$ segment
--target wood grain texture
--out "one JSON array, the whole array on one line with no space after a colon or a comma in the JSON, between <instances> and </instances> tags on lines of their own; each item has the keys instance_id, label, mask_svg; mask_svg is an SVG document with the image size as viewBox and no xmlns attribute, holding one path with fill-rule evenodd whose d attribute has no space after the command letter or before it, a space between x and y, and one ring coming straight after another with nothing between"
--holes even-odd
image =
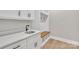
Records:
<instances>
[{"instance_id":1,"label":"wood grain texture","mask_svg":"<svg viewBox=\"0 0 79 59\"><path fill-rule=\"evenodd\" d=\"M47 43L41 48L46 49L75 49L79 48L79 46L73 45L74 44L69 44L69 43L57 40L51 39L49 39Z\"/></svg>"},{"instance_id":2,"label":"wood grain texture","mask_svg":"<svg viewBox=\"0 0 79 59\"><path fill-rule=\"evenodd\" d=\"M40 33L41 34L41 38L42 38L49 34L50 32L45 31Z\"/></svg>"}]
</instances>

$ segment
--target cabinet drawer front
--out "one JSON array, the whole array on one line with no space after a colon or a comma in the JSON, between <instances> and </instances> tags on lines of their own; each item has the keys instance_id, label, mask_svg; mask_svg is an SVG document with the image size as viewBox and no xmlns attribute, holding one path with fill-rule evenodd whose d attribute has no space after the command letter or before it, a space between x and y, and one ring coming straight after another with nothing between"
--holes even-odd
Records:
<instances>
[{"instance_id":1,"label":"cabinet drawer front","mask_svg":"<svg viewBox=\"0 0 79 59\"><path fill-rule=\"evenodd\" d=\"M21 17L33 19L34 17L34 11L32 10L22 10L21 13Z\"/></svg>"},{"instance_id":2,"label":"cabinet drawer front","mask_svg":"<svg viewBox=\"0 0 79 59\"><path fill-rule=\"evenodd\" d=\"M3 49L25 49L26 47L26 40L25 40L18 42L11 45Z\"/></svg>"},{"instance_id":3,"label":"cabinet drawer front","mask_svg":"<svg viewBox=\"0 0 79 59\"><path fill-rule=\"evenodd\" d=\"M9 17L17 17L18 15L18 10L0 10L0 16Z\"/></svg>"}]
</instances>

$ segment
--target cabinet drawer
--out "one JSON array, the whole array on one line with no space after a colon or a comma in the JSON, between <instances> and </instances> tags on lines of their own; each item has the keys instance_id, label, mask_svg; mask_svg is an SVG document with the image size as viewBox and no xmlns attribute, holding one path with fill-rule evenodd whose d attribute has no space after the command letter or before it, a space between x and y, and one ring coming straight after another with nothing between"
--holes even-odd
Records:
<instances>
[{"instance_id":1,"label":"cabinet drawer","mask_svg":"<svg viewBox=\"0 0 79 59\"><path fill-rule=\"evenodd\" d=\"M20 41L8 46L5 48L3 49L25 49L26 47L26 40L21 40L23 41Z\"/></svg>"},{"instance_id":2,"label":"cabinet drawer","mask_svg":"<svg viewBox=\"0 0 79 59\"><path fill-rule=\"evenodd\" d=\"M22 10L21 13L21 17L23 17L29 19L34 19L34 11L32 10Z\"/></svg>"},{"instance_id":3,"label":"cabinet drawer","mask_svg":"<svg viewBox=\"0 0 79 59\"><path fill-rule=\"evenodd\" d=\"M17 17L18 15L18 10L0 10L0 16L5 17Z\"/></svg>"}]
</instances>

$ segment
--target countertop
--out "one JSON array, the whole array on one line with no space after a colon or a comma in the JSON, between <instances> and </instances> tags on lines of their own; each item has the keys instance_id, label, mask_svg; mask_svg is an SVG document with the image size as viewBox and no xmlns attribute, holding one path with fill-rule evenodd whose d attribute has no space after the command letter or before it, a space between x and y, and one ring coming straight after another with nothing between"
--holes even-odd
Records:
<instances>
[{"instance_id":1,"label":"countertop","mask_svg":"<svg viewBox=\"0 0 79 59\"><path fill-rule=\"evenodd\" d=\"M40 32L41 31L34 30L32 30L36 32L31 34L26 34L24 30L24 32L15 33L13 34L0 37L0 48L1 48L12 43L16 42L20 40L22 40L31 36Z\"/></svg>"}]
</instances>

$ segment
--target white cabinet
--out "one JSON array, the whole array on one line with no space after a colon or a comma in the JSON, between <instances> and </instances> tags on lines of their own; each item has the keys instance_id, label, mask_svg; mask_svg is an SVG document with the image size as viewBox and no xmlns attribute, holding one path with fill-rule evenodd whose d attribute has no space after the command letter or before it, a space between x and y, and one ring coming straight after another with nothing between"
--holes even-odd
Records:
<instances>
[{"instance_id":1,"label":"white cabinet","mask_svg":"<svg viewBox=\"0 0 79 59\"><path fill-rule=\"evenodd\" d=\"M17 17L18 15L18 10L0 10L0 17Z\"/></svg>"},{"instance_id":2,"label":"white cabinet","mask_svg":"<svg viewBox=\"0 0 79 59\"><path fill-rule=\"evenodd\" d=\"M4 48L5 49L26 49L27 47L26 40L22 40L22 41L17 42L10 45Z\"/></svg>"},{"instance_id":3,"label":"white cabinet","mask_svg":"<svg viewBox=\"0 0 79 59\"><path fill-rule=\"evenodd\" d=\"M25 18L28 20L33 20L34 18L34 10L24 10L20 11L20 14L21 12L20 17Z\"/></svg>"},{"instance_id":4,"label":"white cabinet","mask_svg":"<svg viewBox=\"0 0 79 59\"><path fill-rule=\"evenodd\" d=\"M34 34L36 35L33 35L25 39L20 40L22 41L18 41L14 43L12 43L12 44L2 48L3 49L39 49L41 45L42 41L42 40L39 34Z\"/></svg>"},{"instance_id":5,"label":"white cabinet","mask_svg":"<svg viewBox=\"0 0 79 59\"><path fill-rule=\"evenodd\" d=\"M34 10L0 10L0 19L10 19L10 20L12 19L15 20L13 19L18 20L33 20L34 18Z\"/></svg>"},{"instance_id":6,"label":"white cabinet","mask_svg":"<svg viewBox=\"0 0 79 59\"><path fill-rule=\"evenodd\" d=\"M41 31L49 31L49 11L48 10L42 11L44 10L36 10L35 13L35 19L32 23L33 30L34 29Z\"/></svg>"},{"instance_id":7,"label":"white cabinet","mask_svg":"<svg viewBox=\"0 0 79 59\"><path fill-rule=\"evenodd\" d=\"M34 35L28 38L27 41L27 48L30 49L40 48L42 41L42 40L39 34L35 34L37 35Z\"/></svg>"}]
</instances>

